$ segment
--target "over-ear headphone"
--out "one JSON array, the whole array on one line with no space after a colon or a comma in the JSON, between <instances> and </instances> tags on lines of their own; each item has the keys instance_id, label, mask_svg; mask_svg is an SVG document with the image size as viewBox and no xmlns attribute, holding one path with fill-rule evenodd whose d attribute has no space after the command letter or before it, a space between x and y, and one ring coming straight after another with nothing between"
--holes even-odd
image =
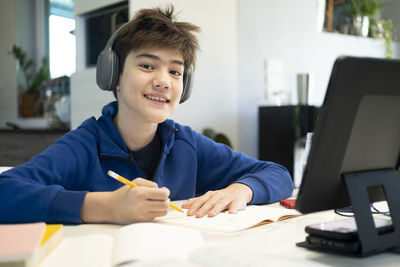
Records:
<instances>
[{"instance_id":1,"label":"over-ear headphone","mask_svg":"<svg viewBox=\"0 0 400 267\"><path fill-rule=\"evenodd\" d=\"M113 51L113 47L114 43L122 29L128 24L126 23L116 30L109 39L103 51L99 55L97 60L96 77L96 81L98 85L102 90L111 91L117 86L119 79L119 59L117 54ZM192 88L192 79L193 73L191 69L187 69L189 70L185 70L183 77L183 89L180 101L181 104L186 101L190 97Z\"/></svg>"}]
</instances>

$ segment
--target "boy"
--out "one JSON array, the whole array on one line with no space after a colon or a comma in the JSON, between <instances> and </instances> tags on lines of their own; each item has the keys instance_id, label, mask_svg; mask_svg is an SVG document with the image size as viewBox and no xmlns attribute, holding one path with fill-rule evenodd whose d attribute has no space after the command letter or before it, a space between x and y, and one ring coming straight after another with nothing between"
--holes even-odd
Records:
<instances>
[{"instance_id":1,"label":"boy","mask_svg":"<svg viewBox=\"0 0 400 267\"><path fill-rule=\"evenodd\" d=\"M0 222L20 222L43 221L50 223L90 223L99 222L124 224L151 220L167 213L170 200L189 199L182 207L188 209L188 214L198 217L213 216L224 210L234 213L245 208L247 203L256 204L273 202L291 195L293 188L290 176L284 167L270 162L263 162L234 151L222 144L218 144L186 127L167 119L180 102L185 101L190 94L190 72L194 67L198 42L193 32L199 31L198 27L188 23L175 21L172 6L164 10L158 8L140 10L132 20L115 34L115 40L109 42L118 59L116 79L111 79L110 85L103 85L102 59L98 65L98 82L102 89L113 90L117 100L105 106L99 119L89 118L77 129L70 132L46 150L26 163L0 175ZM106 174L110 170L132 180L140 186L135 188L123 185Z\"/></svg>"}]
</instances>

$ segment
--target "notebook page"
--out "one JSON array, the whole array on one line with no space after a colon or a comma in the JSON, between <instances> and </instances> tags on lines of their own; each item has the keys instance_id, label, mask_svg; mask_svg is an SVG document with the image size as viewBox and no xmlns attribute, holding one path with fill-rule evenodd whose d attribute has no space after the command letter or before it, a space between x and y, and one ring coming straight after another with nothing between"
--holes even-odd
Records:
<instances>
[{"instance_id":1,"label":"notebook page","mask_svg":"<svg viewBox=\"0 0 400 267\"><path fill-rule=\"evenodd\" d=\"M116 235L114 240L113 255L112 261L114 266L118 264L145 261L152 261L160 259L173 259L186 260L193 251L205 244L202 234L197 230L174 226L151 223L135 223L121 228Z\"/></svg>"},{"instance_id":2,"label":"notebook page","mask_svg":"<svg viewBox=\"0 0 400 267\"><path fill-rule=\"evenodd\" d=\"M82 266L89 267L110 267L113 239L111 235L101 234L92 234L90 235L86 235L66 238L48 255L40 266L41 267L55 267L53 266L62 267Z\"/></svg>"},{"instance_id":3,"label":"notebook page","mask_svg":"<svg viewBox=\"0 0 400 267\"><path fill-rule=\"evenodd\" d=\"M284 216L296 216L301 214L295 210L280 208L276 208L265 206L250 205L244 210L240 211L236 214L230 214L226 212L221 213L214 217L208 217L196 218L193 216L187 216L186 211L183 213L172 210L169 211L167 215L156 219L157 222L186 226L205 230L221 232L232 232L242 230L256 225L262 222L268 221L273 222L278 220Z\"/></svg>"}]
</instances>

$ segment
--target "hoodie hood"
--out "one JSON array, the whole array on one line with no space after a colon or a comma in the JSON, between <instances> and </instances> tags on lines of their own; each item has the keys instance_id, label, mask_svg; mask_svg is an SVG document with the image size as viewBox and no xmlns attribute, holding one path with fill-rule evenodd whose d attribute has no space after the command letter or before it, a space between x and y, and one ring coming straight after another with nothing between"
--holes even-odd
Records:
<instances>
[{"instance_id":1,"label":"hoodie hood","mask_svg":"<svg viewBox=\"0 0 400 267\"><path fill-rule=\"evenodd\" d=\"M95 123L100 127L96 127L98 132L98 136L100 144L99 150L101 156L118 157L129 159L130 155L129 149L123 140L120 134L115 126L113 122L114 117L118 114L118 102L114 101L103 107L102 111L102 115L97 121L93 118L87 122L91 124ZM158 125L157 132L161 139L165 154L168 153L174 142L174 138L170 138L176 133L175 122L171 120L166 120ZM87 125L89 129L93 129L93 125Z\"/></svg>"}]
</instances>

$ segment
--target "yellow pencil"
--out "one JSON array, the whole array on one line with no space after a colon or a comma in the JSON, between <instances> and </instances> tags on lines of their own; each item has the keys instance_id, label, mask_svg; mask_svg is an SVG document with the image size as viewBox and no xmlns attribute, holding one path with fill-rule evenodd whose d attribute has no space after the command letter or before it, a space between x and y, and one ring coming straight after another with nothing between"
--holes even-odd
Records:
<instances>
[{"instance_id":1,"label":"yellow pencil","mask_svg":"<svg viewBox=\"0 0 400 267\"><path fill-rule=\"evenodd\" d=\"M131 181L110 170L108 171L108 175L117 180L123 183L132 187L139 187L138 185ZM173 209L180 212L183 212L180 208L175 205L171 203L170 204L169 206Z\"/></svg>"}]
</instances>

